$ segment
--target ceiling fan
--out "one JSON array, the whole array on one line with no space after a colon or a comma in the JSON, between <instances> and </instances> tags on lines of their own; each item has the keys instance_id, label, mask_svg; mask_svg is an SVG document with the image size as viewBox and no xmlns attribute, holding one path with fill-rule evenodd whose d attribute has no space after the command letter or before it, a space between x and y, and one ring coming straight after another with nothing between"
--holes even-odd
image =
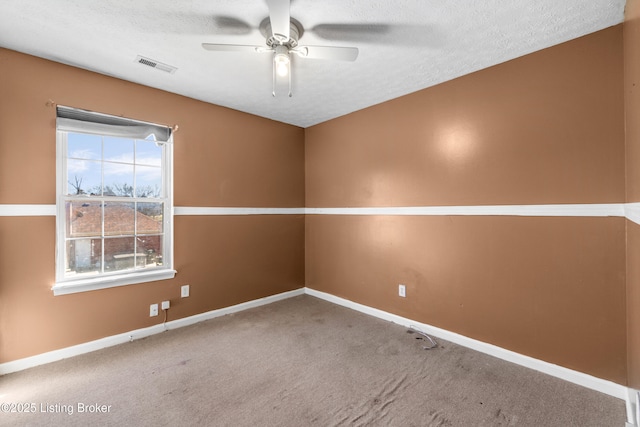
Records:
<instances>
[{"instance_id":1,"label":"ceiling fan","mask_svg":"<svg viewBox=\"0 0 640 427\"><path fill-rule=\"evenodd\" d=\"M210 51L229 52L242 52L269 53L273 55L273 86L272 95L276 97L276 77L288 77L288 96L292 97L291 86L291 53L303 58L348 61L355 61L359 52L356 47L316 46L302 46L297 43L304 30L300 23L290 17L290 0L267 0L269 11L269 17L262 21L259 28L261 32L266 38L265 46L240 45L232 44L201 43L203 48Z\"/></svg>"}]
</instances>

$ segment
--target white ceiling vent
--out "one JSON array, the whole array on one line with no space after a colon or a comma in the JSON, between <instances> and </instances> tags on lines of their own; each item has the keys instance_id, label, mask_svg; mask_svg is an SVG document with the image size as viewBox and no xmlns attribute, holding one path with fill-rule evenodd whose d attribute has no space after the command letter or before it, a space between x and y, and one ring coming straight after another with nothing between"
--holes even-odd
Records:
<instances>
[{"instance_id":1,"label":"white ceiling vent","mask_svg":"<svg viewBox=\"0 0 640 427\"><path fill-rule=\"evenodd\" d=\"M173 66L166 64L160 62L155 60L138 55L136 58L135 62L139 63L146 66L154 68L158 70L172 74L178 69Z\"/></svg>"}]
</instances>

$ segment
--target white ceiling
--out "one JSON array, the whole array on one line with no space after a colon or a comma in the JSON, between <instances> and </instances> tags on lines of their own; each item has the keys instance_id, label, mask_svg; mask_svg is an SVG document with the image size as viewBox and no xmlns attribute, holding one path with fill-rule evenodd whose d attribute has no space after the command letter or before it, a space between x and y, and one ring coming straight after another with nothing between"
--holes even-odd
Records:
<instances>
[{"instance_id":1,"label":"white ceiling","mask_svg":"<svg viewBox=\"0 0 640 427\"><path fill-rule=\"evenodd\" d=\"M285 91L274 98L271 94L272 78L270 54L206 51L200 46L202 42L259 45L265 44L257 25L268 16L267 0L0 0L0 46L283 122L306 127L473 72L622 22L626 0L291 0L291 16L302 24L304 31L300 45L357 46L361 52L356 62L337 62L293 57L293 98L288 98ZM178 68L174 74L168 74L135 62L138 54Z\"/></svg>"}]
</instances>

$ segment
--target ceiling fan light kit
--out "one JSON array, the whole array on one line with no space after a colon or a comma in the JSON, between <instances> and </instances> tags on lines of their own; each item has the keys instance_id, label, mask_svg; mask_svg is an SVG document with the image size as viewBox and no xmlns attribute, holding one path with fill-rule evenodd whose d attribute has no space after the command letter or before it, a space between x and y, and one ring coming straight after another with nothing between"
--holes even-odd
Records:
<instances>
[{"instance_id":1,"label":"ceiling fan light kit","mask_svg":"<svg viewBox=\"0 0 640 427\"><path fill-rule=\"evenodd\" d=\"M279 45L274 48L273 67L272 97L276 97L276 85L278 76L283 77L288 77L288 96L292 97L291 84L290 62L289 49L283 45Z\"/></svg>"},{"instance_id":2,"label":"ceiling fan light kit","mask_svg":"<svg viewBox=\"0 0 640 427\"><path fill-rule=\"evenodd\" d=\"M298 46L298 41L303 32L301 24L290 17L290 0L267 0L269 11L269 17L263 20L259 27L261 32L266 38L265 42L266 46L255 46L207 43L202 43L202 47L207 50L222 52L242 52L273 53L273 83L272 96L276 96L277 77L288 78L288 96L292 97L291 84L292 65L291 56L292 52L302 58L350 61L355 61L358 55L358 49L354 47L312 46Z\"/></svg>"},{"instance_id":3,"label":"ceiling fan light kit","mask_svg":"<svg viewBox=\"0 0 640 427\"><path fill-rule=\"evenodd\" d=\"M274 62L277 74L283 77L288 75L289 71L289 66L290 62L289 51L285 46L276 46L274 54Z\"/></svg>"}]
</instances>

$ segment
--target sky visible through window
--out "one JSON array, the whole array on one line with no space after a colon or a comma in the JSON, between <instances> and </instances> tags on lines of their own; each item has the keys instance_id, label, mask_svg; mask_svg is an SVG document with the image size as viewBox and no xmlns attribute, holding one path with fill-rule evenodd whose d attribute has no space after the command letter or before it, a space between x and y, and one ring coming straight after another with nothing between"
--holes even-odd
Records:
<instances>
[{"instance_id":1,"label":"sky visible through window","mask_svg":"<svg viewBox=\"0 0 640 427\"><path fill-rule=\"evenodd\" d=\"M158 145L153 141L147 140L138 140L68 132L67 145L67 195L80 195L142 197L162 197L162 146Z\"/></svg>"}]
</instances>

